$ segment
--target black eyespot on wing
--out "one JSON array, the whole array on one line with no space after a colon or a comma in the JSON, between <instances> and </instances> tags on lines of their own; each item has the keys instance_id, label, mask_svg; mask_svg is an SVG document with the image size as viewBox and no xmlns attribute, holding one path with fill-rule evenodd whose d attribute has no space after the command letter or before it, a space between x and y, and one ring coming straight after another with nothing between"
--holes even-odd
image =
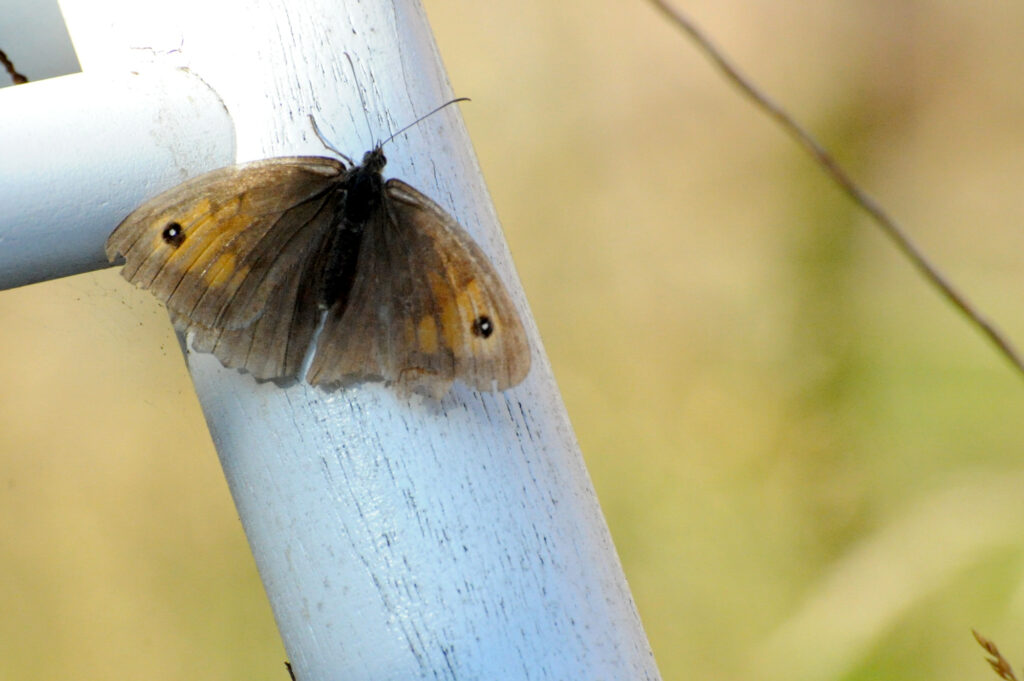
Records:
<instances>
[{"instance_id":1,"label":"black eyespot on wing","mask_svg":"<svg viewBox=\"0 0 1024 681\"><path fill-rule=\"evenodd\" d=\"M481 315L474 320L471 327L474 335L485 339L491 336L494 331L494 325L491 319L486 315Z\"/></svg>"},{"instance_id":2,"label":"black eyespot on wing","mask_svg":"<svg viewBox=\"0 0 1024 681\"><path fill-rule=\"evenodd\" d=\"M161 235L164 242L176 248L182 245L185 239L185 232L182 226L177 222L172 221L166 225Z\"/></svg>"}]
</instances>

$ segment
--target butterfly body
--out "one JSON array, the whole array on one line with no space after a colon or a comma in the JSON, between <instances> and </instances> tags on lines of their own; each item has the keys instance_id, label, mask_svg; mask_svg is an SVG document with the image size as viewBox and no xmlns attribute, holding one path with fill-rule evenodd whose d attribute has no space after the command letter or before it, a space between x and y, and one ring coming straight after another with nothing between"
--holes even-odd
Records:
<instances>
[{"instance_id":1,"label":"butterfly body","mask_svg":"<svg viewBox=\"0 0 1024 681\"><path fill-rule=\"evenodd\" d=\"M124 278L151 291L167 305L177 329L190 335L194 349L215 354L225 366L244 369L260 380L297 377L319 324L323 324L306 378L312 385L332 386L379 379L440 398L456 379L481 390L503 390L522 381L531 362L523 326L505 288L487 258L456 221L430 199L398 179L383 180L384 155L377 146L354 168L327 157L280 157L231 166L198 176L144 203L116 228L107 241L107 257L125 256Z\"/></svg>"}]
</instances>

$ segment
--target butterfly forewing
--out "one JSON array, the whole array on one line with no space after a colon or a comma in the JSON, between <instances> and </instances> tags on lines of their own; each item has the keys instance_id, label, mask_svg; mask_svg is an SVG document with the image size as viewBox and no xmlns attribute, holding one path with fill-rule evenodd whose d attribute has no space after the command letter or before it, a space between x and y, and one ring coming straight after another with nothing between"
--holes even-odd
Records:
<instances>
[{"instance_id":1,"label":"butterfly forewing","mask_svg":"<svg viewBox=\"0 0 1024 681\"><path fill-rule=\"evenodd\" d=\"M307 379L310 383L326 385L381 378L427 394L443 395L456 378L480 390L502 390L520 382L529 369L530 359L524 330L509 296L486 256L451 217L424 195L402 182L390 179L380 213L367 223L348 306L344 309L332 309L326 320Z\"/></svg>"},{"instance_id":2,"label":"butterfly forewing","mask_svg":"<svg viewBox=\"0 0 1024 681\"><path fill-rule=\"evenodd\" d=\"M245 328L261 313L271 292L284 280L286 273L299 264L330 226L330 190L346 172L343 166L333 159L317 157L285 157L232 166L201 175L150 200L118 226L107 241L107 255L112 259L120 252L126 260L122 274L131 282L150 290L176 314L204 327Z\"/></svg>"}]
</instances>

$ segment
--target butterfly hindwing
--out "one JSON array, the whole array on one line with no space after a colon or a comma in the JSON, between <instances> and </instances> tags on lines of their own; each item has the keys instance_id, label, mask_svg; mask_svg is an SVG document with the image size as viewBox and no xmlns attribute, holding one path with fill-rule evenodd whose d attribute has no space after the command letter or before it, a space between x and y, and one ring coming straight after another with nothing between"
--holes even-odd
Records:
<instances>
[{"instance_id":1,"label":"butterfly hindwing","mask_svg":"<svg viewBox=\"0 0 1024 681\"><path fill-rule=\"evenodd\" d=\"M317 277L308 271L308 263L305 268L296 266L286 273L286 279L272 291L266 302L266 310L254 321L245 327L235 329L209 328L194 324L183 318L174 318L175 326L190 337L194 351L214 353L224 366L245 370L258 379L272 379L297 376L322 312L317 301L315 288Z\"/></svg>"}]
</instances>

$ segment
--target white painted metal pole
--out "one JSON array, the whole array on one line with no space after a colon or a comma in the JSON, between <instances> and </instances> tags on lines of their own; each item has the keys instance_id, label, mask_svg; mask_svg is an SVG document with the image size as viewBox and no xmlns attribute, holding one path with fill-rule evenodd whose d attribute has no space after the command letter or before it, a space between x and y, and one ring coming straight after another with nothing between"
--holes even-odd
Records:
<instances>
[{"instance_id":1,"label":"white painted metal pole","mask_svg":"<svg viewBox=\"0 0 1024 681\"><path fill-rule=\"evenodd\" d=\"M0 290L107 267L103 244L112 227L145 198L201 172L233 162L234 140L230 119L212 91L197 78L177 69L152 68L139 73L97 70L2 89L0 97Z\"/></svg>"},{"instance_id":2,"label":"white painted metal pole","mask_svg":"<svg viewBox=\"0 0 1024 681\"><path fill-rule=\"evenodd\" d=\"M286 647L301 681L415 680L658 679L658 673L538 337L528 314L526 321L533 348L533 368L525 383L504 393L482 395L459 386L442 402L402 397L376 383L329 394L302 384L284 390L223 368L209 354L188 358L197 390ZM339 3L331 0L276 0L160 3L137 0L62 0L62 8L84 72L184 67L216 93L234 123L238 160L293 153L324 153L305 119L311 112L335 145L354 156L452 96L425 18L416 0ZM457 109L448 108L389 144L387 175L401 177L438 201L465 226L493 259L524 313L526 306Z\"/></svg>"}]
</instances>

